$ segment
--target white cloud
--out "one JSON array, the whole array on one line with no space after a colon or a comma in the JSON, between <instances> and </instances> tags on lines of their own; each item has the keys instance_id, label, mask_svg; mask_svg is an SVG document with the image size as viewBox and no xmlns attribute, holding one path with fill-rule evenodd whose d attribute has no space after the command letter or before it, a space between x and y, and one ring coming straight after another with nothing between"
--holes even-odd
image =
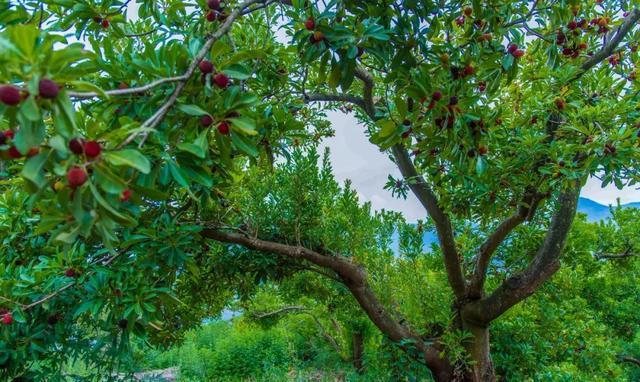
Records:
<instances>
[{"instance_id":1,"label":"white cloud","mask_svg":"<svg viewBox=\"0 0 640 382\"><path fill-rule=\"evenodd\" d=\"M413 195L409 195L408 200L393 198L391 194L383 189L389 174L399 178L399 172L388 156L378 150L376 146L369 142L365 134L364 127L358 124L353 115L336 112L329 112L328 116L336 132L336 136L325 140L323 147L329 147L331 161L337 180L341 182L347 179L351 180L362 201L370 201L375 210L385 209L402 212L409 221L414 221L425 216L424 209ZM620 198L622 203L640 201L640 189L628 188L620 190L611 185L605 188L601 188L599 179L591 178L583 189L582 196L588 198L605 205L617 203L615 199Z\"/></svg>"}]
</instances>

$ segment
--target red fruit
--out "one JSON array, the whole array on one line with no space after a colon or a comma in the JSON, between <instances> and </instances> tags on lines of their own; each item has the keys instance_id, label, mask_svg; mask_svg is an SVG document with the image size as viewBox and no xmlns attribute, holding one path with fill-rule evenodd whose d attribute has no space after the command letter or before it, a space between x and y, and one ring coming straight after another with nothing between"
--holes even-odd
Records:
<instances>
[{"instance_id":1,"label":"red fruit","mask_svg":"<svg viewBox=\"0 0 640 382\"><path fill-rule=\"evenodd\" d=\"M463 74L464 72L464 76L469 76L474 74L475 70L473 66L471 65L467 65L464 69Z\"/></svg>"},{"instance_id":2,"label":"red fruit","mask_svg":"<svg viewBox=\"0 0 640 382\"><path fill-rule=\"evenodd\" d=\"M218 13L217 18L217 20L222 22L223 21L228 17L228 14L226 12L222 11L223 12Z\"/></svg>"},{"instance_id":3,"label":"red fruit","mask_svg":"<svg viewBox=\"0 0 640 382\"><path fill-rule=\"evenodd\" d=\"M582 28L584 28L582 29L587 28L588 24L587 20L585 19L581 19L578 23L578 27Z\"/></svg>"},{"instance_id":4,"label":"red fruit","mask_svg":"<svg viewBox=\"0 0 640 382\"><path fill-rule=\"evenodd\" d=\"M565 48L562 50L562 54L566 56L570 56L573 52L573 50L569 48Z\"/></svg>"},{"instance_id":5,"label":"red fruit","mask_svg":"<svg viewBox=\"0 0 640 382\"><path fill-rule=\"evenodd\" d=\"M208 0L207 2L207 6L212 10L214 10L219 11L221 7L221 1L219 0Z\"/></svg>"},{"instance_id":6,"label":"red fruit","mask_svg":"<svg viewBox=\"0 0 640 382\"><path fill-rule=\"evenodd\" d=\"M120 82L118 86L118 89L122 90L130 88L128 84L124 82Z\"/></svg>"},{"instance_id":7,"label":"red fruit","mask_svg":"<svg viewBox=\"0 0 640 382\"><path fill-rule=\"evenodd\" d=\"M554 102L556 106L559 110L563 110L565 107L565 101L561 99L556 99Z\"/></svg>"},{"instance_id":8,"label":"red fruit","mask_svg":"<svg viewBox=\"0 0 640 382\"><path fill-rule=\"evenodd\" d=\"M533 116L530 121L531 124L536 124L537 122L538 121L536 116Z\"/></svg>"},{"instance_id":9,"label":"red fruit","mask_svg":"<svg viewBox=\"0 0 640 382\"><path fill-rule=\"evenodd\" d=\"M108 28L110 24L109 20L105 18L104 20L103 18L101 25L104 29Z\"/></svg>"},{"instance_id":10,"label":"red fruit","mask_svg":"<svg viewBox=\"0 0 640 382\"><path fill-rule=\"evenodd\" d=\"M120 200L121 202L125 202L129 200L132 195L132 190L128 189L126 189L121 193Z\"/></svg>"},{"instance_id":11,"label":"red fruit","mask_svg":"<svg viewBox=\"0 0 640 382\"><path fill-rule=\"evenodd\" d=\"M216 15L214 11L209 11L206 15L206 17L207 21L212 22L216 20Z\"/></svg>"},{"instance_id":12,"label":"red fruit","mask_svg":"<svg viewBox=\"0 0 640 382\"><path fill-rule=\"evenodd\" d=\"M486 89L486 82L483 81L478 84L478 89L480 92L484 92Z\"/></svg>"},{"instance_id":13,"label":"red fruit","mask_svg":"<svg viewBox=\"0 0 640 382\"><path fill-rule=\"evenodd\" d=\"M516 44L510 44L507 49L508 53L512 54L518 49L518 45Z\"/></svg>"},{"instance_id":14,"label":"red fruit","mask_svg":"<svg viewBox=\"0 0 640 382\"><path fill-rule=\"evenodd\" d=\"M216 86L220 88L226 88L229 84L229 79L225 74L221 73L217 73L213 78L213 81Z\"/></svg>"},{"instance_id":15,"label":"red fruit","mask_svg":"<svg viewBox=\"0 0 640 382\"><path fill-rule=\"evenodd\" d=\"M77 167L73 167L67 171L67 179L69 183L70 187L75 188L82 186L87 180L87 175L83 168Z\"/></svg>"},{"instance_id":16,"label":"red fruit","mask_svg":"<svg viewBox=\"0 0 640 382\"><path fill-rule=\"evenodd\" d=\"M79 138L74 138L69 141L68 146L69 150L73 153L77 155L80 155L84 153L84 146L85 142L83 139Z\"/></svg>"},{"instance_id":17,"label":"red fruit","mask_svg":"<svg viewBox=\"0 0 640 382\"><path fill-rule=\"evenodd\" d=\"M566 40L566 36L565 35L562 31L558 30L556 39L556 43L559 45L563 45L564 44Z\"/></svg>"},{"instance_id":18,"label":"red fruit","mask_svg":"<svg viewBox=\"0 0 640 382\"><path fill-rule=\"evenodd\" d=\"M587 48L587 46L586 42L583 42L579 44L578 47L579 50L583 50Z\"/></svg>"},{"instance_id":19,"label":"red fruit","mask_svg":"<svg viewBox=\"0 0 640 382\"><path fill-rule=\"evenodd\" d=\"M20 103L21 97L19 89L13 86L9 85L0 86L0 101L5 104L9 106L14 106Z\"/></svg>"},{"instance_id":20,"label":"red fruit","mask_svg":"<svg viewBox=\"0 0 640 382\"><path fill-rule=\"evenodd\" d=\"M468 17L470 17L472 15L473 11L471 7L466 7L465 9L464 7L463 13Z\"/></svg>"},{"instance_id":21,"label":"red fruit","mask_svg":"<svg viewBox=\"0 0 640 382\"><path fill-rule=\"evenodd\" d=\"M517 50L513 52L513 56L516 58L518 58L522 57L525 53L525 51L521 49L517 49Z\"/></svg>"},{"instance_id":22,"label":"red fruit","mask_svg":"<svg viewBox=\"0 0 640 382\"><path fill-rule=\"evenodd\" d=\"M15 146L11 146L8 151L9 157L12 159L18 159L22 157L23 155L18 150Z\"/></svg>"},{"instance_id":23,"label":"red fruit","mask_svg":"<svg viewBox=\"0 0 640 382\"><path fill-rule=\"evenodd\" d=\"M305 28L310 31L315 29L316 23L315 25L315 20L311 17L309 17L305 22Z\"/></svg>"},{"instance_id":24,"label":"red fruit","mask_svg":"<svg viewBox=\"0 0 640 382\"><path fill-rule=\"evenodd\" d=\"M457 17L455 21L458 26L462 26L465 22L465 17L463 16Z\"/></svg>"},{"instance_id":25,"label":"red fruit","mask_svg":"<svg viewBox=\"0 0 640 382\"><path fill-rule=\"evenodd\" d=\"M70 268L65 271L65 276L67 277L74 278L76 276L76 272L74 268Z\"/></svg>"},{"instance_id":26,"label":"red fruit","mask_svg":"<svg viewBox=\"0 0 640 382\"><path fill-rule=\"evenodd\" d=\"M211 125L213 122L213 118L209 115L205 115L201 117L200 122L203 127L207 127Z\"/></svg>"},{"instance_id":27,"label":"red fruit","mask_svg":"<svg viewBox=\"0 0 640 382\"><path fill-rule=\"evenodd\" d=\"M442 93L439 91L434 91L432 95L432 100L436 101L436 102L442 99Z\"/></svg>"},{"instance_id":28,"label":"red fruit","mask_svg":"<svg viewBox=\"0 0 640 382\"><path fill-rule=\"evenodd\" d=\"M487 154L488 152L488 147L486 146L480 146L478 149L478 153L482 156Z\"/></svg>"},{"instance_id":29,"label":"red fruit","mask_svg":"<svg viewBox=\"0 0 640 382\"><path fill-rule=\"evenodd\" d=\"M458 98L455 96L451 96L453 97L450 97L449 105L457 105L458 101Z\"/></svg>"},{"instance_id":30,"label":"red fruit","mask_svg":"<svg viewBox=\"0 0 640 382\"><path fill-rule=\"evenodd\" d=\"M405 132L401 135L403 139L407 139L411 134L412 133L412 129L410 128L409 130Z\"/></svg>"},{"instance_id":31,"label":"red fruit","mask_svg":"<svg viewBox=\"0 0 640 382\"><path fill-rule=\"evenodd\" d=\"M13 322L13 318L11 313L5 313L2 317L2 323L5 325L11 325Z\"/></svg>"},{"instance_id":32,"label":"red fruit","mask_svg":"<svg viewBox=\"0 0 640 382\"><path fill-rule=\"evenodd\" d=\"M58 84L51 80L44 78L39 81L39 94L42 98L51 99L56 98L59 92L60 88Z\"/></svg>"},{"instance_id":33,"label":"red fruit","mask_svg":"<svg viewBox=\"0 0 640 382\"><path fill-rule=\"evenodd\" d=\"M8 130L4 131L4 136L10 139L13 139L15 135L14 131L12 130Z\"/></svg>"},{"instance_id":34,"label":"red fruit","mask_svg":"<svg viewBox=\"0 0 640 382\"><path fill-rule=\"evenodd\" d=\"M570 30L575 30L578 26L577 22L575 21L571 21L567 24L567 28Z\"/></svg>"},{"instance_id":35,"label":"red fruit","mask_svg":"<svg viewBox=\"0 0 640 382\"><path fill-rule=\"evenodd\" d=\"M230 127L229 123L225 121L222 121L217 127L218 131L222 134L225 135L229 135Z\"/></svg>"},{"instance_id":36,"label":"red fruit","mask_svg":"<svg viewBox=\"0 0 640 382\"><path fill-rule=\"evenodd\" d=\"M89 141L84 144L84 152L87 157L92 158L98 157L100 154L102 149L100 143L96 141Z\"/></svg>"},{"instance_id":37,"label":"red fruit","mask_svg":"<svg viewBox=\"0 0 640 382\"><path fill-rule=\"evenodd\" d=\"M38 155L40 151L38 147L34 147L30 149L29 150L27 153L27 157L32 157Z\"/></svg>"},{"instance_id":38,"label":"red fruit","mask_svg":"<svg viewBox=\"0 0 640 382\"><path fill-rule=\"evenodd\" d=\"M214 67L212 63L210 61L206 60L202 60L199 64L199 67L202 73L207 74L211 73L214 71Z\"/></svg>"}]
</instances>

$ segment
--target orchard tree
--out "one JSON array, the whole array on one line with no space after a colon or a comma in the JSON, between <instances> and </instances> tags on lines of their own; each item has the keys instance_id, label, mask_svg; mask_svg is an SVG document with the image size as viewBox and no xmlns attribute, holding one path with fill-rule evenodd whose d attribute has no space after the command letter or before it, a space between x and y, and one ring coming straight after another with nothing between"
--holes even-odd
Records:
<instances>
[{"instance_id":1,"label":"orchard tree","mask_svg":"<svg viewBox=\"0 0 640 382\"><path fill-rule=\"evenodd\" d=\"M639 129L637 65L640 13L635 2L607 0L585 1L336 1L316 3L301 0L191 1L46 0L38 2L5 1L0 6L0 111L2 170L1 314L0 363L3 373L11 377L43 379L71 355L96 361L125 350L131 334L160 342L170 340L177 328L192 324L224 304L230 293L228 280L218 274L230 270L241 286L309 268L346 287L365 315L387 338L430 369L435 380L495 381L496 377L490 352L490 325L535 292L558 271L582 186L590 175L621 187L637 183ZM445 331L457 334L465 355L450 351L451 336L425 339L381 294L365 265L394 260L387 256L371 262L367 230L383 227L366 207L358 207L353 192L343 191L301 166L281 169L296 183L279 184L267 174L297 148L311 147L332 133L323 109L354 110L372 144L389 153L403 176L387 185L394 195L415 194L437 234L443 270L451 292L446 314L454 317ZM492 255L509 246L511 234L530 233L526 262L519 258L506 274L487 272L497 265ZM469 228L485 235L474 247L462 239ZM267 184L283 190L270 194Z\"/></svg>"}]
</instances>

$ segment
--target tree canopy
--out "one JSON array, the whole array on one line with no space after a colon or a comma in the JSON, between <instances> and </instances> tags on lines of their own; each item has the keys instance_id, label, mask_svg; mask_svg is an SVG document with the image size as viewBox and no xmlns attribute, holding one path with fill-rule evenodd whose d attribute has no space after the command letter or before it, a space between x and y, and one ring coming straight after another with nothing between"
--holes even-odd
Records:
<instances>
[{"instance_id":1,"label":"tree canopy","mask_svg":"<svg viewBox=\"0 0 640 382\"><path fill-rule=\"evenodd\" d=\"M479 1L359 1L249 0L243 1L44 0L42 2L0 1L0 274L0 373L10 378L40 380L54 374L70 356L107 370L113 363L105 361L128 351L131 337L165 345L179 338L182 331L216 314L233 299L250 299L266 281L341 306L342 314L354 317L353 328L373 327L414 362L426 365L435 380L495 381L494 360L502 365L511 350L500 346L499 358L490 353L490 328L504 337L518 330L502 320L543 287L562 266L577 267L576 253L588 253L592 261L632 261L637 247L632 219L600 227L603 237L582 250L578 239L565 248L571 233L590 236L589 230L573 229L579 192L590 176L621 188L638 183L640 124L637 73L640 11L635 1ZM396 164L403 177L389 179L387 189L400 198L412 192L424 208L425 219L414 226L397 214L363 205L349 184L342 187L333 179L331 166L317 153L319 143L334 133L325 113L330 109L355 114L365 135ZM426 252L421 237L425 231L435 231L439 243ZM553 323L562 331L562 315L556 312ZM579 271L586 277L600 277L598 272ZM592 267L584 258L579 267Z\"/></svg>"}]
</instances>

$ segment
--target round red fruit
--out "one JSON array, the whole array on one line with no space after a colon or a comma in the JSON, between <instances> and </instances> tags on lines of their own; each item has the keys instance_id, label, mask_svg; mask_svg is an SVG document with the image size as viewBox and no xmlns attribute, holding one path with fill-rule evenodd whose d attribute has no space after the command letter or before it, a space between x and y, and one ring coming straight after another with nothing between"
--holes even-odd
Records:
<instances>
[{"instance_id":1,"label":"round red fruit","mask_svg":"<svg viewBox=\"0 0 640 382\"><path fill-rule=\"evenodd\" d=\"M213 81L216 86L220 88L224 88L228 87L229 83L229 79L225 74L221 73L218 73L213 77Z\"/></svg>"},{"instance_id":2,"label":"round red fruit","mask_svg":"<svg viewBox=\"0 0 640 382\"><path fill-rule=\"evenodd\" d=\"M77 155L80 155L84 153L84 146L85 142L83 139L79 138L74 138L69 141L68 146L69 150L73 153Z\"/></svg>"},{"instance_id":3,"label":"round red fruit","mask_svg":"<svg viewBox=\"0 0 640 382\"><path fill-rule=\"evenodd\" d=\"M316 23L315 25L315 20L311 17L309 17L305 22L305 28L310 31L315 29Z\"/></svg>"},{"instance_id":4,"label":"round red fruit","mask_svg":"<svg viewBox=\"0 0 640 382\"><path fill-rule=\"evenodd\" d=\"M214 71L214 67L212 63L210 61L206 60L202 60L199 64L199 67L202 73L207 74L211 73Z\"/></svg>"},{"instance_id":5,"label":"round red fruit","mask_svg":"<svg viewBox=\"0 0 640 382\"><path fill-rule=\"evenodd\" d=\"M0 101L5 104L9 106L14 106L20 103L21 97L19 89L13 86L9 85L0 86Z\"/></svg>"},{"instance_id":6,"label":"round red fruit","mask_svg":"<svg viewBox=\"0 0 640 382\"><path fill-rule=\"evenodd\" d=\"M212 22L216 20L216 15L214 11L209 11L206 15L206 17L207 21Z\"/></svg>"},{"instance_id":7,"label":"round red fruit","mask_svg":"<svg viewBox=\"0 0 640 382\"><path fill-rule=\"evenodd\" d=\"M5 325L11 325L13 322L14 321L11 313L5 313L2 317L2 323Z\"/></svg>"},{"instance_id":8,"label":"round red fruit","mask_svg":"<svg viewBox=\"0 0 640 382\"><path fill-rule=\"evenodd\" d=\"M109 20L105 18L104 20L103 18L101 25L104 29L108 28L110 24Z\"/></svg>"},{"instance_id":9,"label":"round red fruit","mask_svg":"<svg viewBox=\"0 0 640 382\"><path fill-rule=\"evenodd\" d=\"M39 94L42 98L51 99L56 98L59 92L60 88L58 84L51 80L44 78L39 81Z\"/></svg>"},{"instance_id":10,"label":"round red fruit","mask_svg":"<svg viewBox=\"0 0 640 382\"><path fill-rule=\"evenodd\" d=\"M466 7L466 9L465 7L463 11L465 15L465 16L470 17L472 15L473 11L471 7Z\"/></svg>"},{"instance_id":11,"label":"round red fruit","mask_svg":"<svg viewBox=\"0 0 640 382\"><path fill-rule=\"evenodd\" d=\"M94 158L99 156L102 150L100 143L96 141L89 141L84 144L84 152L86 156L90 158Z\"/></svg>"},{"instance_id":12,"label":"round red fruit","mask_svg":"<svg viewBox=\"0 0 640 382\"><path fill-rule=\"evenodd\" d=\"M200 122L203 127L207 127L211 125L213 122L213 118L209 115L205 115L201 117Z\"/></svg>"},{"instance_id":13,"label":"round red fruit","mask_svg":"<svg viewBox=\"0 0 640 382\"><path fill-rule=\"evenodd\" d=\"M11 159L18 159L22 157L23 155L18 150L15 146L11 146L8 151L8 154Z\"/></svg>"},{"instance_id":14,"label":"round red fruit","mask_svg":"<svg viewBox=\"0 0 640 382\"><path fill-rule=\"evenodd\" d=\"M230 130L230 126L228 122L224 121L217 126L218 131L222 134L225 135L229 135Z\"/></svg>"},{"instance_id":15,"label":"round red fruit","mask_svg":"<svg viewBox=\"0 0 640 382\"><path fill-rule=\"evenodd\" d=\"M432 100L436 101L436 102L442 99L442 93L439 91L434 91L432 95Z\"/></svg>"},{"instance_id":16,"label":"round red fruit","mask_svg":"<svg viewBox=\"0 0 640 382\"><path fill-rule=\"evenodd\" d=\"M507 49L508 53L512 54L518 49L518 45L516 44L510 44Z\"/></svg>"},{"instance_id":17,"label":"round red fruit","mask_svg":"<svg viewBox=\"0 0 640 382\"><path fill-rule=\"evenodd\" d=\"M208 0L207 2L207 6L212 10L214 10L219 11L221 8L221 1L219 0Z\"/></svg>"},{"instance_id":18,"label":"round red fruit","mask_svg":"<svg viewBox=\"0 0 640 382\"><path fill-rule=\"evenodd\" d=\"M515 58L519 58L521 57L525 54L524 50L520 49L518 49L512 53Z\"/></svg>"},{"instance_id":19,"label":"round red fruit","mask_svg":"<svg viewBox=\"0 0 640 382\"><path fill-rule=\"evenodd\" d=\"M70 186L74 189L81 186L85 183L87 179L87 175L83 168L78 167L74 167L69 169L67 173L67 179Z\"/></svg>"},{"instance_id":20,"label":"round red fruit","mask_svg":"<svg viewBox=\"0 0 640 382\"><path fill-rule=\"evenodd\" d=\"M76 276L76 272L74 268L70 268L65 271L65 276L71 278L77 277Z\"/></svg>"},{"instance_id":21,"label":"round red fruit","mask_svg":"<svg viewBox=\"0 0 640 382\"><path fill-rule=\"evenodd\" d=\"M132 190L128 189L126 189L121 193L120 200L121 202L125 202L129 200L132 195Z\"/></svg>"}]
</instances>

